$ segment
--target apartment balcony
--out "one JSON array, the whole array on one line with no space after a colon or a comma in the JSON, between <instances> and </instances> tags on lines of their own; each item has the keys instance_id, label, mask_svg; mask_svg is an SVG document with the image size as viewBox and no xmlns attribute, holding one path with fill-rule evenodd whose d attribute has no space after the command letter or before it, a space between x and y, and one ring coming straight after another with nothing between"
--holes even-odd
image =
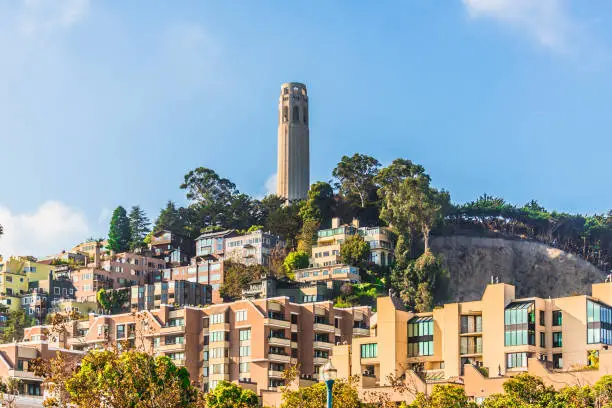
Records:
<instances>
[{"instance_id":1,"label":"apartment balcony","mask_svg":"<svg viewBox=\"0 0 612 408\"><path fill-rule=\"evenodd\" d=\"M313 360L313 364L316 365L322 365L326 364L329 360L329 358L319 357L314 357Z\"/></svg>"},{"instance_id":2,"label":"apartment balcony","mask_svg":"<svg viewBox=\"0 0 612 408\"><path fill-rule=\"evenodd\" d=\"M286 338L270 337L268 339L268 344L271 346L289 347L291 344L291 340Z\"/></svg>"},{"instance_id":3,"label":"apartment balcony","mask_svg":"<svg viewBox=\"0 0 612 408\"><path fill-rule=\"evenodd\" d=\"M214 357L209 357L209 364L229 364L230 362L230 361L229 357L218 357L212 358Z\"/></svg>"},{"instance_id":4,"label":"apartment balcony","mask_svg":"<svg viewBox=\"0 0 612 408\"><path fill-rule=\"evenodd\" d=\"M86 344L86 340L84 336L79 336L77 337L73 337L68 339L68 344L71 345L79 345Z\"/></svg>"},{"instance_id":5,"label":"apartment balcony","mask_svg":"<svg viewBox=\"0 0 612 408\"><path fill-rule=\"evenodd\" d=\"M318 349L331 350L333 347L333 343L326 342L322 341L314 341L313 343L313 347L314 349Z\"/></svg>"},{"instance_id":6,"label":"apartment balcony","mask_svg":"<svg viewBox=\"0 0 612 408\"><path fill-rule=\"evenodd\" d=\"M286 329L291 327L291 323L288 321L270 318L265 318L264 321L264 325L266 326L273 327L282 328Z\"/></svg>"},{"instance_id":7,"label":"apartment balcony","mask_svg":"<svg viewBox=\"0 0 612 408\"><path fill-rule=\"evenodd\" d=\"M183 343L174 343L172 344L163 344L158 347L159 352L184 352L185 350L185 344Z\"/></svg>"},{"instance_id":8,"label":"apartment balcony","mask_svg":"<svg viewBox=\"0 0 612 408\"><path fill-rule=\"evenodd\" d=\"M291 324L291 331L294 332L298 332L298 325L296 324Z\"/></svg>"},{"instance_id":9,"label":"apartment balcony","mask_svg":"<svg viewBox=\"0 0 612 408\"><path fill-rule=\"evenodd\" d=\"M230 324L228 323L218 323L216 324L210 324L209 329L211 331L230 331Z\"/></svg>"},{"instance_id":10,"label":"apartment balcony","mask_svg":"<svg viewBox=\"0 0 612 408\"><path fill-rule=\"evenodd\" d=\"M314 323L313 327L313 331L318 332L335 333L335 328L333 325L321 323Z\"/></svg>"},{"instance_id":11,"label":"apartment balcony","mask_svg":"<svg viewBox=\"0 0 612 408\"><path fill-rule=\"evenodd\" d=\"M293 341L291 341L290 346L292 348L297 349L298 347L298 343Z\"/></svg>"},{"instance_id":12,"label":"apartment balcony","mask_svg":"<svg viewBox=\"0 0 612 408\"><path fill-rule=\"evenodd\" d=\"M182 359L172 359L172 362L178 367L184 367L186 363L186 360Z\"/></svg>"},{"instance_id":13,"label":"apartment balcony","mask_svg":"<svg viewBox=\"0 0 612 408\"><path fill-rule=\"evenodd\" d=\"M226 374L210 374L209 376L209 380L212 381L230 381L230 374L228 373L224 373Z\"/></svg>"},{"instance_id":14,"label":"apartment balcony","mask_svg":"<svg viewBox=\"0 0 612 408\"><path fill-rule=\"evenodd\" d=\"M160 335L181 334L185 334L185 328L184 324L179 326L172 326L162 327L159 332Z\"/></svg>"},{"instance_id":15,"label":"apartment balcony","mask_svg":"<svg viewBox=\"0 0 612 408\"><path fill-rule=\"evenodd\" d=\"M341 329L336 327L334 331L336 337L337 335L338 337L341 336L342 332L341 333Z\"/></svg>"},{"instance_id":16,"label":"apartment balcony","mask_svg":"<svg viewBox=\"0 0 612 408\"><path fill-rule=\"evenodd\" d=\"M268 374L270 378L275 378L282 379L283 377L283 373L282 371L270 370L269 369Z\"/></svg>"},{"instance_id":17,"label":"apartment balcony","mask_svg":"<svg viewBox=\"0 0 612 408\"><path fill-rule=\"evenodd\" d=\"M285 363L290 363L291 357L288 355L269 353L268 355L268 359L270 362Z\"/></svg>"},{"instance_id":18,"label":"apartment balcony","mask_svg":"<svg viewBox=\"0 0 612 408\"><path fill-rule=\"evenodd\" d=\"M353 337L366 337L370 336L370 329L366 328L353 328Z\"/></svg>"},{"instance_id":19,"label":"apartment balcony","mask_svg":"<svg viewBox=\"0 0 612 408\"><path fill-rule=\"evenodd\" d=\"M37 376L32 372L25 371L21 370L16 370L12 369L14 370L8 370L8 377L11 378L15 378L19 379L28 380L43 381L43 379Z\"/></svg>"},{"instance_id":20,"label":"apartment balcony","mask_svg":"<svg viewBox=\"0 0 612 408\"><path fill-rule=\"evenodd\" d=\"M229 341L228 341L222 340L224 341L211 341L209 345L209 347L217 347L229 348Z\"/></svg>"},{"instance_id":21,"label":"apartment balcony","mask_svg":"<svg viewBox=\"0 0 612 408\"><path fill-rule=\"evenodd\" d=\"M209 328L207 327L202 329L202 333L205 335L208 335L209 333Z\"/></svg>"}]
</instances>

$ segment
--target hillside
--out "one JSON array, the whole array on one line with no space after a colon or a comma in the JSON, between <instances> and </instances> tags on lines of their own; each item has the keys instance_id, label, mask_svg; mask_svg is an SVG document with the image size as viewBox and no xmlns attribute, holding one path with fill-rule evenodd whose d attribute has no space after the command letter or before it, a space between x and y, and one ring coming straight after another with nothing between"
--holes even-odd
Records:
<instances>
[{"instance_id":1,"label":"hillside","mask_svg":"<svg viewBox=\"0 0 612 408\"><path fill-rule=\"evenodd\" d=\"M543 297L559 297L577 293L591 293L590 283L604 280L606 275L591 264L576 256L540 243L530 241L455 235L432 238L431 245L433 251L443 256L445 266L451 274L450 297L453 301L466 301L480 299L486 284L490 282L492 275L499 277L499 281L516 285L518 297L538 296Z\"/></svg>"}]
</instances>

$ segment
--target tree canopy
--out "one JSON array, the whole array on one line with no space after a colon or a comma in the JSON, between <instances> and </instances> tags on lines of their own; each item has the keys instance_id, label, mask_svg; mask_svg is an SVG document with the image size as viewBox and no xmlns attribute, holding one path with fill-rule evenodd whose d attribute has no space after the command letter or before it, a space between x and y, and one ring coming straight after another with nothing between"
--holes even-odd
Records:
<instances>
[{"instance_id":1,"label":"tree canopy","mask_svg":"<svg viewBox=\"0 0 612 408\"><path fill-rule=\"evenodd\" d=\"M130 240L130 249L133 250L137 248L144 247L145 245L144 239L150 231L150 222L144 211L138 206L133 206L130 211L128 216L130 228L131 235Z\"/></svg>"},{"instance_id":2,"label":"tree canopy","mask_svg":"<svg viewBox=\"0 0 612 408\"><path fill-rule=\"evenodd\" d=\"M124 252L129 250L132 233L131 234L130 223L126 211L122 206L118 206L114 211L111 218L109 231L107 248L115 252Z\"/></svg>"}]
</instances>

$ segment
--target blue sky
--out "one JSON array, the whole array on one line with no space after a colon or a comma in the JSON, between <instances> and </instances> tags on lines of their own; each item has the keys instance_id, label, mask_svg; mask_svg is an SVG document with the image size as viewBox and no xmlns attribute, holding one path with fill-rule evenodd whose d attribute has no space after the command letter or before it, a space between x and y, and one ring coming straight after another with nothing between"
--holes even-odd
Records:
<instances>
[{"instance_id":1,"label":"blue sky","mask_svg":"<svg viewBox=\"0 0 612 408\"><path fill-rule=\"evenodd\" d=\"M63 249L90 235L104 235L112 208L140 204L153 219L168 198L185 203L179 184L187 170L203 165L234 181L242 191L263 197L276 170L276 110L280 83L287 81L306 82L311 97L311 180L329 180L331 171L343 154L367 153L386 163L399 156L425 165L436 186L450 190L454 202L468 201L485 192L521 204L535 197L548 208L581 213L603 212L612 207L612 191L609 187L611 135L612 3L604 0L465 0L368 2L190 1L0 0L0 160L0 222L7 230L0 242L0 254L27 253L42 255Z\"/></svg>"}]
</instances>

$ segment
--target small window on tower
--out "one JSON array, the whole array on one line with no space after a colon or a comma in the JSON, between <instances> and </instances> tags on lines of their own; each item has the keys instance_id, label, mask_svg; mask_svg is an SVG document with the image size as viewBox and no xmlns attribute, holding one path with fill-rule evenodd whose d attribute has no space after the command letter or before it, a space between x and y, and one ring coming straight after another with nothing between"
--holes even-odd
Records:
<instances>
[{"instance_id":1,"label":"small window on tower","mask_svg":"<svg viewBox=\"0 0 612 408\"><path fill-rule=\"evenodd\" d=\"M283 108L283 116L282 120L283 122L287 122L288 120L288 108L289 107L285 106Z\"/></svg>"},{"instance_id":2,"label":"small window on tower","mask_svg":"<svg viewBox=\"0 0 612 408\"><path fill-rule=\"evenodd\" d=\"M298 106L294 106L293 109L292 118L292 122L296 123L299 122L299 108Z\"/></svg>"},{"instance_id":3,"label":"small window on tower","mask_svg":"<svg viewBox=\"0 0 612 408\"><path fill-rule=\"evenodd\" d=\"M306 107L304 107L303 110L303 118L304 124L308 125L308 111Z\"/></svg>"}]
</instances>

